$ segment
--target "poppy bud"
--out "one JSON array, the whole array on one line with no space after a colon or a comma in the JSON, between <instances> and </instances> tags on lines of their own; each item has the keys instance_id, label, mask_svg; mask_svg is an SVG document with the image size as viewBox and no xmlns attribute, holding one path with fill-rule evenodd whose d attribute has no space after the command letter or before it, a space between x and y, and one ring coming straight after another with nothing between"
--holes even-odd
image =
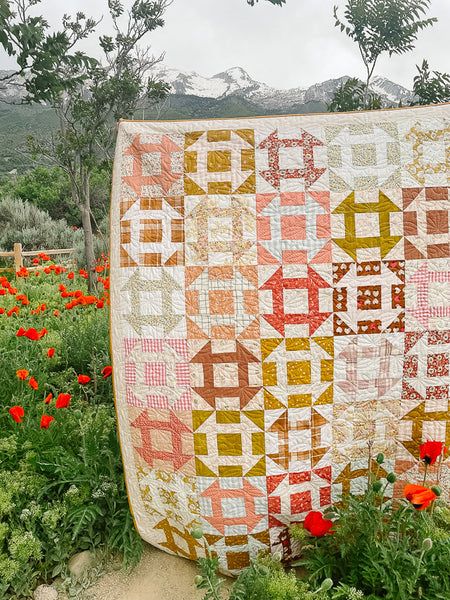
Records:
<instances>
[{"instance_id":1,"label":"poppy bud","mask_svg":"<svg viewBox=\"0 0 450 600\"><path fill-rule=\"evenodd\" d=\"M334 583L333 583L332 579L328 578L327 577L322 583L318 591L323 592L329 591L329 590L333 588Z\"/></svg>"},{"instance_id":2,"label":"poppy bud","mask_svg":"<svg viewBox=\"0 0 450 600\"><path fill-rule=\"evenodd\" d=\"M379 453L376 458L376 462L380 465L384 463L385 458L383 453Z\"/></svg>"},{"instance_id":3,"label":"poppy bud","mask_svg":"<svg viewBox=\"0 0 450 600\"><path fill-rule=\"evenodd\" d=\"M431 489L435 494L438 497L442 495L442 489L438 486L432 486Z\"/></svg>"},{"instance_id":4,"label":"poppy bud","mask_svg":"<svg viewBox=\"0 0 450 600\"><path fill-rule=\"evenodd\" d=\"M372 484L372 488L375 493L377 493L381 490L383 485L381 481L377 480Z\"/></svg>"},{"instance_id":5,"label":"poppy bud","mask_svg":"<svg viewBox=\"0 0 450 600\"><path fill-rule=\"evenodd\" d=\"M196 575L194 578L194 583L196 586L200 586L203 582L204 580L202 576L200 575Z\"/></svg>"},{"instance_id":6,"label":"poppy bud","mask_svg":"<svg viewBox=\"0 0 450 600\"><path fill-rule=\"evenodd\" d=\"M397 478L395 474L395 473L392 472L388 474L386 478L389 483L394 484L396 482Z\"/></svg>"},{"instance_id":7,"label":"poppy bud","mask_svg":"<svg viewBox=\"0 0 450 600\"><path fill-rule=\"evenodd\" d=\"M432 538L425 538L423 541L422 545L422 549L423 551L427 551L431 550L433 546L433 541L430 539Z\"/></svg>"},{"instance_id":8,"label":"poppy bud","mask_svg":"<svg viewBox=\"0 0 450 600\"><path fill-rule=\"evenodd\" d=\"M191 532L191 536L195 539L201 539L203 536L203 532L201 528L197 527L198 528L194 528Z\"/></svg>"}]
</instances>

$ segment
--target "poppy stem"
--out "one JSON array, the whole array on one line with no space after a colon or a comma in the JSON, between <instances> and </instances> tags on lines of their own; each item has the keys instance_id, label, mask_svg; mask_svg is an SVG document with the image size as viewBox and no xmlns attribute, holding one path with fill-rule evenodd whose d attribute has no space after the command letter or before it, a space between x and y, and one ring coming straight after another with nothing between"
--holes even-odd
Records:
<instances>
[{"instance_id":1,"label":"poppy stem","mask_svg":"<svg viewBox=\"0 0 450 600\"><path fill-rule=\"evenodd\" d=\"M436 485L439 486L440 484L441 472L444 456L444 447L439 457L437 472L437 480Z\"/></svg>"},{"instance_id":2,"label":"poppy stem","mask_svg":"<svg viewBox=\"0 0 450 600\"><path fill-rule=\"evenodd\" d=\"M368 456L368 485L367 492L371 491L372 479L372 451L373 441L369 441L368 444L369 451Z\"/></svg>"},{"instance_id":3,"label":"poppy stem","mask_svg":"<svg viewBox=\"0 0 450 600\"><path fill-rule=\"evenodd\" d=\"M427 485L426 484L427 475L428 471L428 463L425 462L425 468L424 473L423 486Z\"/></svg>"}]
</instances>

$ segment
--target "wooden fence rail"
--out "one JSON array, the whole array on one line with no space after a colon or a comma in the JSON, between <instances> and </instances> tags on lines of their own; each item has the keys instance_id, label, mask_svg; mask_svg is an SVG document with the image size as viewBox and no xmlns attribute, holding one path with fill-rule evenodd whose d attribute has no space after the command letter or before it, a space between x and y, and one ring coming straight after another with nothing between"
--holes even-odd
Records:
<instances>
[{"instance_id":1,"label":"wooden fence rail","mask_svg":"<svg viewBox=\"0 0 450 600\"><path fill-rule=\"evenodd\" d=\"M74 255L74 248L44 250L28 251L23 251L21 243L15 243L13 247L13 251L5 252L0 252L0 257L11 257L14 261L14 269L10 268L0 268L0 272L5 271L12 272L10 271L18 272L24 265L24 257L35 257L42 253L49 255L47 256L62 255Z\"/></svg>"}]
</instances>

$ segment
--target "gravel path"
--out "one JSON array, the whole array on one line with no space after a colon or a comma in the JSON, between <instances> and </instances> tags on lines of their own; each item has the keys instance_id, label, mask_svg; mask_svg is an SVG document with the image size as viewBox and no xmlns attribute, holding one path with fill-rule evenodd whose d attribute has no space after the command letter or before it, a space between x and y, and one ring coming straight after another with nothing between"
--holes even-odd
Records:
<instances>
[{"instance_id":1,"label":"gravel path","mask_svg":"<svg viewBox=\"0 0 450 600\"><path fill-rule=\"evenodd\" d=\"M196 563L169 555L153 547L147 545L141 562L132 573L114 572L104 576L89 590L94 600L202 600L204 593L195 589L193 581L197 572Z\"/></svg>"}]
</instances>

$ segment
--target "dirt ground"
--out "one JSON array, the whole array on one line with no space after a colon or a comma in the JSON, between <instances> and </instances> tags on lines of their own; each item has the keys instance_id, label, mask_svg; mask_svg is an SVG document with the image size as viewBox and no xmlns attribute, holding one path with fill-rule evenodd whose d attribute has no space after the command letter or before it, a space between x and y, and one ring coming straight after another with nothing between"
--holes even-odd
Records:
<instances>
[{"instance_id":1,"label":"dirt ground","mask_svg":"<svg viewBox=\"0 0 450 600\"><path fill-rule=\"evenodd\" d=\"M141 562L132 573L126 573L119 571L104 575L89 591L93 599L98 600L202 600L204 592L196 590L193 580L198 573L195 562L189 561L169 555L153 547L147 545Z\"/></svg>"}]
</instances>

